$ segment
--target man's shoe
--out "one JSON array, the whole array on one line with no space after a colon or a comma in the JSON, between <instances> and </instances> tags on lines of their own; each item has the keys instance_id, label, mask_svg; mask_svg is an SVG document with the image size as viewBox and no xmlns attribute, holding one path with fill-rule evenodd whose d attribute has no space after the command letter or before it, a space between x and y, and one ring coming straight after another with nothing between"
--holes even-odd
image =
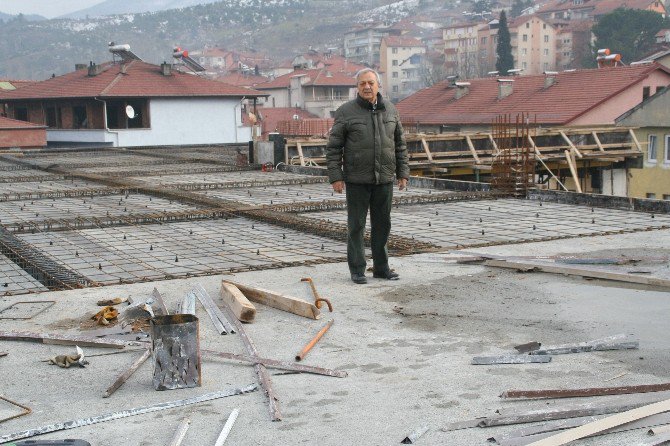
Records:
<instances>
[{"instance_id":1,"label":"man's shoe","mask_svg":"<svg viewBox=\"0 0 670 446\"><path fill-rule=\"evenodd\" d=\"M354 283L359 284L365 284L367 283L367 279L365 275L361 273L351 273L351 279Z\"/></svg>"},{"instance_id":2,"label":"man's shoe","mask_svg":"<svg viewBox=\"0 0 670 446\"><path fill-rule=\"evenodd\" d=\"M390 280L399 280L399 274L396 273L390 270L385 270L387 271L377 272L373 272L373 276L374 278L378 278Z\"/></svg>"}]
</instances>

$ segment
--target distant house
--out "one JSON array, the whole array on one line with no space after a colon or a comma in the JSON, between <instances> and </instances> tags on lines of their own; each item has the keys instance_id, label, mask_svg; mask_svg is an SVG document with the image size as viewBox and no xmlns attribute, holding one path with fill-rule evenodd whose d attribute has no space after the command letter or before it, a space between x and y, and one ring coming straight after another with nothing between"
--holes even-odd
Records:
<instances>
[{"instance_id":1,"label":"distant house","mask_svg":"<svg viewBox=\"0 0 670 446\"><path fill-rule=\"evenodd\" d=\"M644 155L644 160L642 168L630 170L627 196L638 198L648 198L670 200L670 119L668 115L670 108L670 87L660 89L654 94L627 112L616 118L617 125L638 127L636 134L639 140L647 143Z\"/></svg>"},{"instance_id":2,"label":"distant house","mask_svg":"<svg viewBox=\"0 0 670 446\"><path fill-rule=\"evenodd\" d=\"M383 80L382 84L385 95L393 101L395 101L408 95L425 86L422 76L422 70L425 65L423 56L426 51L425 45L417 38L402 36L389 36L383 38L380 47L380 69L382 73Z\"/></svg>"},{"instance_id":3,"label":"distant house","mask_svg":"<svg viewBox=\"0 0 670 446\"><path fill-rule=\"evenodd\" d=\"M657 12L665 17L667 13L663 0L556 0L550 0L543 5L538 9L537 14L547 20L552 19L579 20L588 19L597 21L602 16L610 13L618 8L639 9Z\"/></svg>"},{"instance_id":4,"label":"distant house","mask_svg":"<svg viewBox=\"0 0 670 446\"><path fill-rule=\"evenodd\" d=\"M623 67L558 72L552 72L542 75L473 79L468 84L458 86L448 81L443 81L410 96L399 102L397 106L403 121L418 126L420 130L440 133L448 131L490 131L492 121L499 115L525 112L541 126L588 126L613 125L616 118L639 103L658 89L670 84L670 69L657 64Z\"/></svg>"},{"instance_id":5,"label":"distant house","mask_svg":"<svg viewBox=\"0 0 670 446\"><path fill-rule=\"evenodd\" d=\"M246 142L251 138L251 129L242 125L242 100L255 100L266 95L258 91L229 85L178 71L166 63L159 66L136 60L85 66L73 72L10 91L0 90L0 104L4 104L8 118L47 126L47 140L49 145L72 146L80 145L126 147L141 146L211 144Z\"/></svg>"},{"instance_id":6,"label":"distant house","mask_svg":"<svg viewBox=\"0 0 670 446\"><path fill-rule=\"evenodd\" d=\"M264 84L259 84L255 88L270 95L264 108L279 107L284 108L288 107L301 108L321 118L330 118L338 107L354 97L356 83L353 75L343 72L332 72L324 68L319 69L305 70L299 69Z\"/></svg>"},{"instance_id":7,"label":"distant house","mask_svg":"<svg viewBox=\"0 0 670 446\"><path fill-rule=\"evenodd\" d=\"M34 148L41 148L46 146L46 127L22 121L0 117L0 149L15 148L27 149Z\"/></svg>"},{"instance_id":8,"label":"distant house","mask_svg":"<svg viewBox=\"0 0 670 446\"><path fill-rule=\"evenodd\" d=\"M650 55L644 58L639 61L644 63L649 62L655 62L666 67L670 68L670 49L666 49L664 50L657 51Z\"/></svg>"}]
</instances>

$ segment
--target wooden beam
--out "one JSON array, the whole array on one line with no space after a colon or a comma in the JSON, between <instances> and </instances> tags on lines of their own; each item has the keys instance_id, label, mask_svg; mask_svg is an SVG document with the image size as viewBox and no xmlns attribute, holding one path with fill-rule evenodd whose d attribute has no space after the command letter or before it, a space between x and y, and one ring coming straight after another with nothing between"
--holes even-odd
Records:
<instances>
[{"instance_id":1,"label":"wooden beam","mask_svg":"<svg viewBox=\"0 0 670 446\"><path fill-rule=\"evenodd\" d=\"M115 381L106 391L103 395L103 398L107 398L110 396L128 380L132 375L151 355L151 349L147 348L145 352L130 365L123 373L119 375Z\"/></svg>"},{"instance_id":2,"label":"wooden beam","mask_svg":"<svg viewBox=\"0 0 670 446\"><path fill-rule=\"evenodd\" d=\"M220 295L224 302L226 303L237 319L243 322L251 322L254 320L256 313L256 308L239 289L234 285L223 281L221 287Z\"/></svg>"},{"instance_id":3,"label":"wooden beam","mask_svg":"<svg viewBox=\"0 0 670 446\"><path fill-rule=\"evenodd\" d=\"M424 137L423 139L422 137L421 142L422 146L429 162L433 162L433 158L428 145Z\"/></svg>"},{"instance_id":4,"label":"wooden beam","mask_svg":"<svg viewBox=\"0 0 670 446\"><path fill-rule=\"evenodd\" d=\"M646 417L670 410L670 399L644 406L613 415L609 417L568 430L529 444L531 446L560 446L565 444L614 427Z\"/></svg>"},{"instance_id":5,"label":"wooden beam","mask_svg":"<svg viewBox=\"0 0 670 446\"><path fill-rule=\"evenodd\" d=\"M564 151L566 159L574 181L575 183L577 192L582 193L581 185L578 176L571 153L567 150Z\"/></svg>"},{"instance_id":6,"label":"wooden beam","mask_svg":"<svg viewBox=\"0 0 670 446\"><path fill-rule=\"evenodd\" d=\"M278 293L268 290L253 287L226 280L222 282L231 284L237 287L249 300L260 303L285 311L305 317L313 319L321 319L320 310L313 304L297 298Z\"/></svg>"},{"instance_id":7,"label":"wooden beam","mask_svg":"<svg viewBox=\"0 0 670 446\"><path fill-rule=\"evenodd\" d=\"M638 151L642 151L640 144L633 130L634 129L629 129L629 133Z\"/></svg>"},{"instance_id":8,"label":"wooden beam","mask_svg":"<svg viewBox=\"0 0 670 446\"><path fill-rule=\"evenodd\" d=\"M487 135L494 149L495 154L499 154L500 152L500 151L495 140L491 134L487 134Z\"/></svg>"},{"instance_id":9,"label":"wooden beam","mask_svg":"<svg viewBox=\"0 0 670 446\"><path fill-rule=\"evenodd\" d=\"M601 152L604 152L604 149L598 136L596 131L592 131L591 133L598 147Z\"/></svg>"},{"instance_id":10,"label":"wooden beam","mask_svg":"<svg viewBox=\"0 0 670 446\"><path fill-rule=\"evenodd\" d=\"M299 141L298 143L297 141L296 146L300 160L300 164L301 166L305 166L305 161L302 149L302 145Z\"/></svg>"},{"instance_id":11,"label":"wooden beam","mask_svg":"<svg viewBox=\"0 0 670 446\"><path fill-rule=\"evenodd\" d=\"M587 397L609 395L617 395L638 393L657 392L666 391L670 390L670 383L661 383L663 384L641 385L610 387L591 388L569 389L528 390L509 390L502 393L499 398L540 398L544 399L557 398Z\"/></svg>"},{"instance_id":12,"label":"wooden beam","mask_svg":"<svg viewBox=\"0 0 670 446\"><path fill-rule=\"evenodd\" d=\"M567 136L562 130L560 133L561 136L566 142L569 146L572 151L580 158L582 158L582 154L581 153Z\"/></svg>"},{"instance_id":13,"label":"wooden beam","mask_svg":"<svg viewBox=\"0 0 670 446\"><path fill-rule=\"evenodd\" d=\"M477 164L480 164L481 162L476 151L469 135L464 135L471 153Z\"/></svg>"},{"instance_id":14,"label":"wooden beam","mask_svg":"<svg viewBox=\"0 0 670 446\"><path fill-rule=\"evenodd\" d=\"M670 288L670 280L652 277L646 277L634 274L618 273L605 271L552 265L526 262L522 262L502 260L486 260L483 265L488 266L530 271L571 275L630 283L635 283L661 287L664 288Z\"/></svg>"}]
</instances>

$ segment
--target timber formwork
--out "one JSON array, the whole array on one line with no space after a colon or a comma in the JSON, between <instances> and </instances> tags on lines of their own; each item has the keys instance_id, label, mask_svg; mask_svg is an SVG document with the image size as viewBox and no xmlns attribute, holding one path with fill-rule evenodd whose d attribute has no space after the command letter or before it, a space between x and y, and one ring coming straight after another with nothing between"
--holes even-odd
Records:
<instances>
[{"instance_id":1,"label":"timber formwork","mask_svg":"<svg viewBox=\"0 0 670 446\"><path fill-rule=\"evenodd\" d=\"M120 283L127 283L342 261L346 259L346 214L344 196L335 194L324 176L312 176L273 171L267 172L236 166L237 148L205 148L90 151L63 151L0 157L0 293L14 294ZM389 244L390 254L396 256L455 248L647 230L670 227L667 215L651 217L648 213L607 210L515 199L502 199L498 192L482 191L458 192L433 189L423 181L405 191L396 193L393 204L393 232ZM52 176L48 181L1 182L18 173Z\"/></svg>"}]
</instances>

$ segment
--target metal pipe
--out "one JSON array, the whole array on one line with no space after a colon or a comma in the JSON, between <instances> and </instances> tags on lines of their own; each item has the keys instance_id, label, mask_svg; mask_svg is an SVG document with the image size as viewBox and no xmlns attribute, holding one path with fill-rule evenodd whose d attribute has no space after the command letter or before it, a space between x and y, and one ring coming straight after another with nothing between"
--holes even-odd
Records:
<instances>
[{"instance_id":1,"label":"metal pipe","mask_svg":"<svg viewBox=\"0 0 670 446\"><path fill-rule=\"evenodd\" d=\"M313 347L329 329L332 325L334 323L334 319L331 319L317 334L295 357L296 361L300 361L305 358L307 354Z\"/></svg>"}]
</instances>

